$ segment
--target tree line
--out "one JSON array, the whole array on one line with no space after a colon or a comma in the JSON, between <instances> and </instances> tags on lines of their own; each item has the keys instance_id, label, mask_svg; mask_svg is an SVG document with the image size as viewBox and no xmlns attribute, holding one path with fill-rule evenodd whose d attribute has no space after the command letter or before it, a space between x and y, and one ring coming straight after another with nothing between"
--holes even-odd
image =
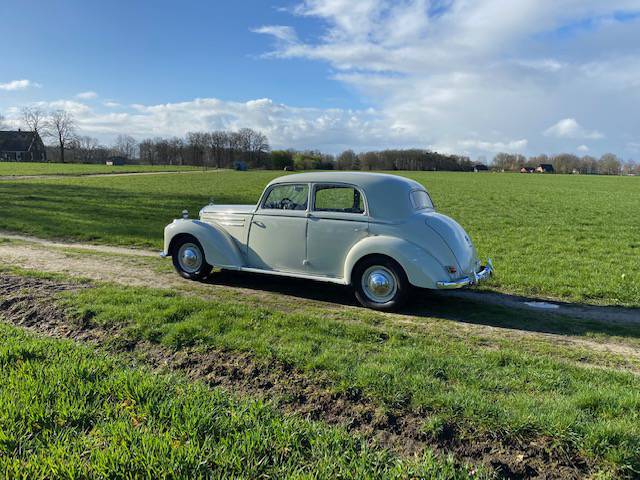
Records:
<instances>
[{"instance_id":1,"label":"tree line","mask_svg":"<svg viewBox=\"0 0 640 480\"><path fill-rule=\"evenodd\" d=\"M542 164L552 164L556 173L567 174L577 173L584 174L618 175L623 174L640 174L640 165L633 160L624 161L614 154L605 152L599 159L587 154L581 157L567 153L563 153L549 156L544 154L527 158L521 154L503 153L498 153L493 160L492 168L497 171L519 171L523 168L535 168Z\"/></svg>"},{"instance_id":2,"label":"tree line","mask_svg":"<svg viewBox=\"0 0 640 480\"><path fill-rule=\"evenodd\" d=\"M129 163L140 163L154 165L193 165L205 168L236 168L287 169L305 170L314 169L362 170L472 171L480 162L472 162L468 156L444 154L425 149L390 149L357 153L349 149L337 155L327 154L317 150L271 150L268 139L263 133L249 128L232 131L223 130L190 132L184 137L162 137L148 138L139 142L130 135L119 135L111 146L102 145L95 137L78 135L74 117L70 112L63 110L48 112L32 107L22 109L22 122L28 130L37 132L43 139L49 140L47 146L47 158L52 162L103 163L112 156L124 157ZM542 164L552 164L556 173L604 174L608 175L631 174L640 174L640 165L632 160L624 161L610 152L598 158L587 155L580 157L567 153L526 157L520 154L503 152L495 155L490 168L495 171L519 171L523 168L535 168Z\"/></svg>"},{"instance_id":3,"label":"tree line","mask_svg":"<svg viewBox=\"0 0 640 480\"><path fill-rule=\"evenodd\" d=\"M139 143L139 158L142 163L151 164L163 164L192 165L216 168L230 168L240 162L251 168L271 168L270 148L267 137L262 133L249 128L243 128L237 131L188 132L185 138L178 137L145 139Z\"/></svg>"}]
</instances>

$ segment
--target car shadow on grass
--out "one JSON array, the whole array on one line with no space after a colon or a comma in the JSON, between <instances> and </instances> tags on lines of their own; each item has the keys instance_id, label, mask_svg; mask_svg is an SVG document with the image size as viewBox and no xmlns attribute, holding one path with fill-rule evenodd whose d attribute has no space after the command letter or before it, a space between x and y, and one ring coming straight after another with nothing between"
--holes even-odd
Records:
<instances>
[{"instance_id":1,"label":"car shadow on grass","mask_svg":"<svg viewBox=\"0 0 640 480\"><path fill-rule=\"evenodd\" d=\"M414 317L417 321L421 318L439 318L464 323L550 334L585 336L611 335L634 338L640 338L640 323L610 321L605 313L602 320L565 315L565 310L559 312L549 311L534 311L524 306L518 307L513 300L522 298L495 292L481 293L470 295L421 289L414 289L411 299L397 314ZM350 287L315 281L224 270L213 273L205 283L276 293L290 297L293 303L296 299L317 301L347 306L359 306ZM621 309L617 307L595 307L577 304L563 304L579 308L593 308L603 312L624 310L631 314L635 313L633 309ZM486 295L491 295L492 303L485 300Z\"/></svg>"}]
</instances>

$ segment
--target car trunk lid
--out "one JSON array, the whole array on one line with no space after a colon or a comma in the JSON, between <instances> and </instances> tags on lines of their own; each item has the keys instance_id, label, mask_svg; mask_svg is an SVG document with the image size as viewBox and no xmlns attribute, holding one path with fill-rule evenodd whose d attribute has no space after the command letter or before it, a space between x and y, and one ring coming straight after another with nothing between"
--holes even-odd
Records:
<instances>
[{"instance_id":1,"label":"car trunk lid","mask_svg":"<svg viewBox=\"0 0 640 480\"><path fill-rule=\"evenodd\" d=\"M424 213L426 225L433 229L444 241L451 249L458 263L458 267L462 269L460 273L467 275L480 268L476 250L469 236L460 224L448 216L435 212Z\"/></svg>"}]
</instances>

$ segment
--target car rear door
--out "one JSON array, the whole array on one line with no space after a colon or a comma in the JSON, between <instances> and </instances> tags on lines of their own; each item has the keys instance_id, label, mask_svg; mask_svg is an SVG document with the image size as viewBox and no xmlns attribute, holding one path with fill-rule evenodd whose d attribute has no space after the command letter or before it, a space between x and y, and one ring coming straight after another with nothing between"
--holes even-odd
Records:
<instances>
[{"instance_id":1,"label":"car rear door","mask_svg":"<svg viewBox=\"0 0 640 480\"><path fill-rule=\"evenodd\" d=\"M352 246L360 240L368 236L369 229L366 202L362 191L353 185L337 183L325 183L312 185L312 202L307 229L307 271L312 274L339 278L343 278L345 258Z\"/></svg>"}]
</instances>

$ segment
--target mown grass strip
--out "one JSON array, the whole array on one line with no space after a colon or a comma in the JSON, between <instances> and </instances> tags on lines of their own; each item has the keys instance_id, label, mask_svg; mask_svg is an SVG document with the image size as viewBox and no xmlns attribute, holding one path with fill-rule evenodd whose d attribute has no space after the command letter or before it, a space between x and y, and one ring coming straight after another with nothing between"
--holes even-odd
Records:
<instances>
[{"instance_id":1,"label":"mown grass strip","mask_svg":"<svg viewBox=\"0 0 640 480\"><path fill-rule=\"evenodd\" d=\"M167 291L139 288L121 288L104 286L66 296L64 302L77 320L107 327L123 327L123 338L143 339L177 349L188 347L210 347L249 352L266 362L274 359L294 366L310 375L321 374L333 379L337 392L358 391L388 409L408 409L423 413L425 434L436 436L445 428L454 426L461 436L471 439L477 433L488 434L507 442L546 438L554 448L578 452L602 468L628 473L640 471L640 378L630 373L599 370L570 365L546 355L527 352L516 342L504 343L497 349L488 349L440 329L425 333L406 330L396 325L350 322L313 313L288 313L253 308L232 302L215 302L183 297Z\"/></svg>"},{"instance_id":2,"label":"mown grass strip","mask_svg":"<svg viewBox=\"0 0 640 480\"><path fill-rule=\"evenodd\" d=\"M110 166L103 164L42 163L36 162L0 162L0 176L46 175L80 175L103 174L148 172L168 172L197 170L198 167L189 166L165 165L138 165Z\"/></svg>"},{"instance_id":3,"label":"mown grass strip","mask_svg":"<svg viewBox=\"0 0 640 480\"><path fill-rule=\"evenodd\" d=\"M98 355L88 349L66 341L37 338L18 329L0 323L0 474L5 478L389 478L469 478L469 468L455 466L451 459L434 457L430 452L419 458L401 460L387 451L370 448L364 441L343 431L293 417L283 417L261 402L235 399L224 393L175 376L153 374L143 369L128 368L116 359Z\"/></svg>"}]
</instances>

